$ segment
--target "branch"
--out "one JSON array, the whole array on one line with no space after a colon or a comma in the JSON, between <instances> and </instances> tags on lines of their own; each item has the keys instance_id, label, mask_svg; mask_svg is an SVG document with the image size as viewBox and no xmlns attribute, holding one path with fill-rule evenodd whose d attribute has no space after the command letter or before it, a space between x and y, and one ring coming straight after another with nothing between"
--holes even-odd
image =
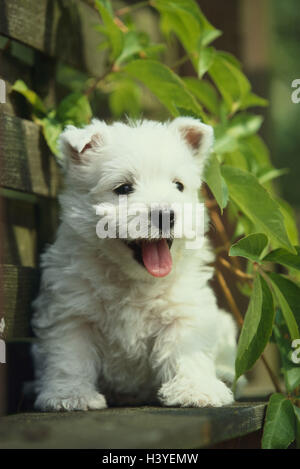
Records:
<instances>
[{"instance_id":1,"label":"branch","mask_svg":"<svg viewBox=\"0 0 300 469\"><path fill-rule=\"evenodd\" d=\"M131 13L134 11L143 7L150 6L151 2L150 0L145 0L147 1L142 1L136 4L131 6L127 6L119 9L115 11L115 15L118 16L122 16L126 14Z\"/></svg>"},{"instance_id":2,"label":"branch","mask_svg":"<svg viewBox=\"0 0 300 469\"><path fill-rule=\"evenodd\" d=\"M226 298L226 299L235 318L237 322L239 327L242 328L243 324L243 318L228 286L226 282L224 277L220 271L216 270L216 272L217 278Z\"/></svg>"},{"instance_id":3,"label":"branch","mask_svg":"<svg viewBox=\"0 0 300 469\"><path fill-rule=\"evenodd\" d=\"M250 274L248 274L237 268L232 265L232 264L222 257L219 257L218 259L221 264L229 270L235 274L235 275L243 280L248 281L248 282L253 280L254 276Z\"/></svg>"},{"instance_id":4,"label":"branch","mask_svg":"<svg viewBox=\"0 0 300 469\"><path fill-rule=\"evenodd\" d=\"M261 354L261 357L260 357L268 373L276 391L276 392L281 393L282 393L282 391L276 376L275 375L269 365L264 355L265 354Z\"/></svg>"},{"instance_id":5,"label":"branch","mask_svg":"<svg viewBox=\"0 0 300 469\"><path fill-rule=\"evenodd\" d=\"M115 66L113 65L106 71L105 71L101 77L95 79L94 83L84 92L84 95L88 96L99 86L101 82L105 80L105 79L111 72L116 71Z\"/></svg>"},{"instance_id":6,"label":"branch","mask_svg":"<svg viewBox=\"0 0 300 469\"><path fill-rule=\"evenodd\" d=\"M228 252L231 246L231 243L227 234L223 223L220 216L214 208L212 211L211 209L211 218L223 242ZM236 269L241 270L239 261L236 257L232 257L232 261L236 268Z\"/></svg>"}]
</instances>

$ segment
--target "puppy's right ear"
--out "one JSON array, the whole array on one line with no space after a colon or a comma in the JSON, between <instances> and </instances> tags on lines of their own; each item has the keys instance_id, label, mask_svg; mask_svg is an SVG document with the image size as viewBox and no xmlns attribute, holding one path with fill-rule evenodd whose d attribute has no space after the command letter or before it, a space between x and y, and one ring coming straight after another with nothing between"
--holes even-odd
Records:
<instances>
[{"instance_id":1,"label":"puppy's right ear","mask_svg":"<svg viewBox=\"0 0 300 469\"><path fill-rule=\"evenodd\" d=\"M60 136L59 141L59 148L63 159L62 164L65 170L67 170L70 164L75 165L83 165L88 163L91 156L97 152L99 152L105 144L106 136L106 123L98 121L93 121L92 123L84 128L77 128L71 125L67 126Z\"/></svg>"}]
</instances>

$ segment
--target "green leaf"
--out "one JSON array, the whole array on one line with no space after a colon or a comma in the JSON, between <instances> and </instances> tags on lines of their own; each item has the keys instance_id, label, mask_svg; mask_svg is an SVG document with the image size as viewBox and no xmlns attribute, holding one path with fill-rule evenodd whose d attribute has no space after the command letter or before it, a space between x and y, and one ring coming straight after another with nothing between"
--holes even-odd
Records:
<instances>
[{"instance_id":1,"label":"green leaf","mask_svg":"<svg viewBox=\"0 0 300 469\"><path fill-rule=\"evenodd\" d=\"M151 60L136 60L131 62L124 67L124 71L131 77L140 81L149 88L149 89L162 103L170 112L174 116L179 116L178 108L182 108L190 111L195 115L203 118L203 112L201 107L189 91L182 80L166 66L158 62Z\"/></svg>"},{"instance_id":2,"label":"green leaf","mask_svg":"<svg viewBox=\"0 0 300 469\"><path fill-rule=\"evenodd\" d=\"M299 337L298 325L300 328L300 289L298 285L293 282L289 279L281 275L269 271L268 275L270 279L275 290L275 293L278 298L279 303L287 325L293 340ZM282 296L285 301L281 300Z\"/></svg>"},{"instance_id":3,"label":"green leaf","mask_svg":"<svg viewBox=\"0 0 300 469\"><path fill-rule=\"evenodd\" d=\"M23 95L26 99L32 106L33 108L33 112L36 114L46 114L47 110L44 104L40 98L34 91L29 89L25 83L21 80L17 80L12 87L12 90L17 92Z\"/></svg>"},{"instance_id":4,"label":"green leaf","mask_svg":"<svg viewBox=\"0 0 300 469\"><path fill-rule=\"evenodd\" d=\"M295 439L296 435L295 416L293 406L290 400L281 394L277 393L271 396L267 410L262 442L262 449L286 449Z\"/></svg>"},{"instance_id":5,"label":"green leaf","mask_svg":"<svg viewBox=\"0 0 300 469\"><path fill-rule=\"evenodd\" d=\"M213 114L218 115L219 113L219 100L215 88L208 82L204 80L199 80L193 77L186 77L188 78L183 78L183 80L189 90L206 109Z\"/></svg>"},{"instance_id":6,"label":"green leaf","mask_svg":"<svg viewBox=\"0 0 300 469\"><path fill-rule=\"evenodd\" d=\"M257 175L258 179L261 184L265 184L267 182L286 174L289 172L289 169L283 168L285 169L278 169L267 166L268 167L261 167L257 173Z\"/></svg>"},{"instance_id":7,"label":"green leaf","mask_svg":"<svg viewBox=\"0 0 300 469\"><path fill-rule=\"evenodd\" d=\"M210 157L205 169L204 177L205 181L208 185L214 196L222 212L226 206L228 202L228 189L220 170L220 164L218 160L216 155L213 153Z\"/></svg>"},{"instance_id":8,"label":"green leaf","mask_svg":"<svg viewBox=\"0 0 300 469\"><path fill-rule=\"evenodd\" d=\"M185 49L190 56L195 66L197 66L197 57L198 59L200 49L211 42L219 36L221 32L212 26L205 17L201 11L196 1L192 0L162 0L153 0L150 4L160 12L163 32L168 36L172 32L176 34Z\"/></svg>"},{"instance_id":9,"label":"green leaf","mask_svg":"<svg viewBox=\"0 0 300 469\"><path fill-rule=\"evenodd\" d=\"M257 231L266 234L273 243L294 252L294 249L290 242L285 228L284 219L280 211L277 203L273 200L269 194L259 183L255 176L242 170L230 166L224 165L221 169L224 178L228 186L230 197L240 209L254 224Z\"/></svg>"},{"instance_id":10,"label":"green leaf","mask_svg":"<svg viewBox=\"0 0 300 469\"><path fill-rule=\"evenodd\" d=\"M249 93L244 99L241 106L241 109L246 109L250 107L264 107L268 106L268 101L265 99L253 93Z\"/></svg>"},{"instance_id":11,"label":"green leaf","mask_svg":"<svg viewBox=\"0 0 300 469\"><path fill-rule=\"evenodd\" d=\"M300 408L293 405L295 406L293 406L296 419L296 435L297 449L300 449Z\"/></svg>"},{"instance_id":12,"label":"green leaf","mask_svg":"<svg viewBox=\"0 0 300 469\"><path fill-rule=\"evenodd\" d=\"M276 202L279 204L281 213L284 217L286 229L290 240L293 245L297 245L299 241L298 230L296 223L296 216L293 209L292 208L286 201L280 198L276 197Z\"/></svg>"},{"instance_id":13,"label":"green leaf","mask_svg":"<svg viewBox=\"0 0 300 469\"><path fill-rule=\"evenodd\" d=\"M241 333L239 340L236 360L235 364L236 374L236 379L250 369L251 369L264 350L271 335L274 318L275 314L272 295L266 283L258 274L254 281L253 290Z\"/></svg>"},{"instance_id":14,"label":"green leaf","mask_svg":"<svg viewBox=\"0 0 300 469\"><path fill-rule=\"evenodd\" d=\"M110 2L103 0L95 0L95 6L98 10L100 14L104 24L104 26L99 26L96 28L108 38L111 51L110 55L110 59L112 63L119 57L123 49L124 40L122 31L119 28L114 21L113 14Z\"/></svg>"},{"instance_id":15,"label":"green leaf","mask_svg":"<svg viewBox=\"0 0 300 469\"><path fill-rule=\"evenodd\" d=\"M84 73L69 66L60 63L57 67L56 76L57 81L61 84L69 89L74 92L83 92L87 87L88 80L88 76Z\"/></svg>"},{"instance_id":16,"label":"green leaf","mask_svg":"<svg viewBox=\"0 0 300 469\"><path fill-rule=\"evenodd\" d=\"M267 147L264 142L259 135L252 135L243 139L238 142L238 146L239 150L243 153L248 162L252 172L256 173L258 168L263 167L267 167L267 166L271 167L271 163L269 151Z\"/></svg>"},{"instance_id":17,"label":"green leaf","mask_svg":"<svg viewBox=\"0 0 300 469\"><path fill-rule=\"evenodd\" d=\"M57 120L65 124L72 124L76 126L81 126L89 123L92 116L92 112L87 96L86 96L79 92L69 94L65 99L63 99L60 103L57 109L56 116Z\"/></svg>"},{"instance_id":18,"label":"green leaf","mask_svg":"<svg viewBox=\"0 0 300 469\"><path fill-rule=\"evenodd\" d=\"M230 256L237 256L244 257L260 264L261 260L261 256L268 243L268 239L267 236L261 233L257 233L255 234L251 234L243 238L233 245L231 247L229 253Z\"/></svg>"},{"instance_id":19,"label":"green leaf","mask_svg":"<svg viewBox=\"0 0 300 469\"><path fill-rule=\"evenodd\" d=\"M251 172L251 168L249 164L248 159L246 158L244 153L243 153L238 149L234 150L236 151L229 151L231 152L225 154L224 159L227 165L233 166L242 169L242 170Z\"/></svg>"},{"instance_id":20,"label":"green leaf","mask_svg":"<svg viewBox=\"0 0 300 469\"><path fill-rule=\"evenodd\" d=\"M122 53L120 54L115 63L117 65L121 65L121 64L126 62L135 55L140 52L143 48L142 44L140 42L140 34L135 31L128 31L124 36L124 41Z\"/></svg>"},{"instance_id":21,"label":"green leaf","mask_svg":"<svg viewBox=\"0 0 300 469\"><path fill-rule=\"evenodd\" d=\"M232 118L229 122L228 126L227 131L232 137L237 138L244 138L257 133L261 126L263 120L261 116L256 115L248 113L240 113Z\"/></svg>"},{"instance_id":22,"label":"green leaf","mask_svg":"<svg viewBox=\"0 0 300 469\"><path fill-rule=\"evenodd\" d=\"M241 70L234 65L233 62L223 55L219 53L215 56L213 64L209 70L209 74L223 97L227 105L230 112L236 112L241 106L246 97L249 93L251 88L249 81L241 71Z\"/></svg>"},{"instance_id":23,"label":"green leaf","mask_svg":"<svg viewBox=\"0 0 300 469\"><path fill-rule=\"evenodd\" d=\"M53 154L57 157L59 157L59 152L57 146L57 140L60 134L63 130L63 124L56 119L55 115L55 111L51 111L41 122L42 127L43 131L43 134L48 145Z\"/></svg>"},{"instance_id":24,"label":"green leaf","mask_svg":"<svg viewBox=\"0 0 300 469\"><path fill-rule=\"evenodd\" d=\"M284 249L280 248L273 251L266 255L263 260L269 262L273 262L284 265L284 266L300 270L300 248L299 246L295 246L296 252L297 250L297 255L292 254L288 251ZM300 299L299 297L299 301L300 303Z\"/></svg>"},{"instance_id":25,"label":"green leaf","mask_svg":"<svg viewBox=\"0 0 300 469\"><path fill-rule=\"evenodd\" d=\"M205 73L209 70L212 65L213 64L216 52L214 48L212 47L206 47L201 50L198 62L198 78L202 78Z\"/></svg>"},{"instance_id":26,"label":"green leaf","mask_svg":"<svg viewBox=\"0 0 300 469\"><path fill-rule=\"evenodd\" d=\"M286 388L288 392L293 392L294 389L300 385L300 365L295 364L292 360L292 356L293 350L290 338L286 338L286 334L285 330L281 327L274 325L273 330L273 335L280 354L281 361L282 367L282 372L284 376Z\"/></svg>"},{"instance_id":27,"label":"green leaf","mask_svg":"<svg viewBox=\"0 0 300 469\"><path fill-rule=\"evenodd\" d=\"M147 59L159 60L160 59L163 52L165 52L166 48L166 45L164 44L152 44L143 48L143 53Z\"/></svg>"},{"instance_id":28,"label":"green leaf","mask_svg":"<svg viewBox=\"0 0 300 469\"><path fill-rule=\"evenodd\" d=\"M261 116L254 115L247 113L240 113L233 118L229 121L224 124L218 124L215 128L215 139L216 137L214 148L217 153L226 153L230 151L236 150L238 147L238 141L254 134L258 131L261 126L262 122Z\"/></svg>"},{"instance_id":29,"label":"green leaf","mask_svg":"<svg viewBox=\"0 0 300 469\"><path fill-rule=\"evenodd\" d=\"M129 80L117 80L115 84L114 90L110 93L109 98L109 103L110 109L112 113L115 118L119 118L125 115L127 115L132 118L137 118L140 113L141 107L141 91L139 87L135 85L136 84Z\"/></svg>"}]
</instances>

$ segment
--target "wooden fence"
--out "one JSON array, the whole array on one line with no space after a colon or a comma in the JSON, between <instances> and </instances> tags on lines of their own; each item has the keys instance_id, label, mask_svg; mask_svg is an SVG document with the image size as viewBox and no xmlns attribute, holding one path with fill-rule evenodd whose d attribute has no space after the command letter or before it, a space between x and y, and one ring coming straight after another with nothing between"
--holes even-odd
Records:
<instances>
[{"instance_id":1,"label":"wooden fence","mask_svg":"<svg viewBox=\"0 0 300 469\"><path fill-rule=\"evenodd\" d=\"M39 126L27 119L30 111L22 98L11 92L11 88L16 79L22 79L29 87L38 91L46 99L48 106L55 105L58 93L55 72L57 63L63 63L85 72L92 77L98 77L103 71L104 60L97 48L100 41L100 37L94 26L99 20L94 9L84 2L76 0L38 0L0 0L0 32L2 43L0 54L0 78L5 85L6 99L0 106L0 179L3 214L1 220L2 266L4 293L1 317L4 313L6 325L4 337L7 344L7 381L8 411L14 411L21 407L22 393L21 389L23 379L31 378L31 367L25 357L29 357L31 303L38 290L39 278L38 263L39 255L47 243L53 239L57 223L57 209L56 196L60 186L60 171L44 140Z\"/></svg>"}]
</instances>

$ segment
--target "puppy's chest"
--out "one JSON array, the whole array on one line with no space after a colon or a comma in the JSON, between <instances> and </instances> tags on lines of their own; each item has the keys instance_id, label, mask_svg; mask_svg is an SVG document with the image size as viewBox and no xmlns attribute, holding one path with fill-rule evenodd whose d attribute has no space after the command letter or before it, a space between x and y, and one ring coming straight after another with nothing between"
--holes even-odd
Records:
<instances>
[{"instance_id":1,"label":"puppy's chest","mask_svg":"<svg viewBox=\"0 0 300 469\"><path fill-rule=\"evenodd\" d=\"M149 291L141 293L140 291L128 292L119 292L119 295L113 298L118 298L118 302L111 298L101 301L102 312L98 326L102 335L107 343L108 349L113 349L117 353L125 353L125 355L134 357L150 354L155 339L168 320L165 315L168 310L168 300L167 295L160 294L156 295Z\"/></svg>"}]
</instances>

